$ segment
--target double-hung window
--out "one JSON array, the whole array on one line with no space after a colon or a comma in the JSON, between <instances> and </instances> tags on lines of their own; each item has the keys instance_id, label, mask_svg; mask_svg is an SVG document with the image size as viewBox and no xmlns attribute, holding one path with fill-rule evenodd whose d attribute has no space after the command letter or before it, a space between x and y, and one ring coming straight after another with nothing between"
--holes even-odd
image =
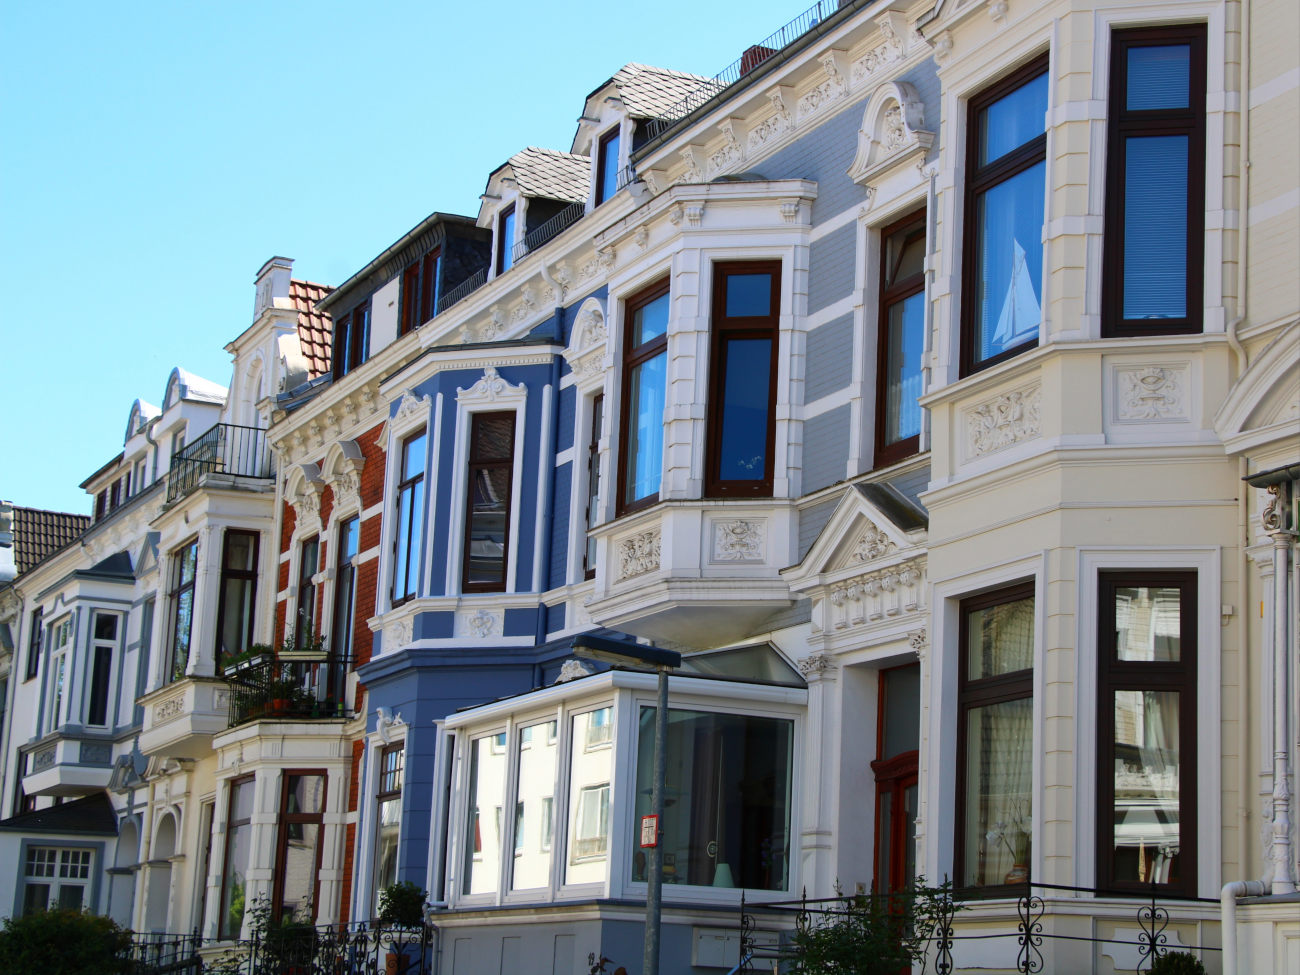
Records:
<instances>
[{"instance_id":1,"label":"double-hung window","mask_svg":"<svg viewBox=\"0 0 1300 975\"><path fill-rule=\"evenodd\" d=\"M462 568L462 591L467 592L500 592L507 588L508 548L510 533L511 497L514 463L516 413L511 411L472 414L470 421L470 437L467 480L467 501Z\"/></svg>"},{"instance_id":2,"label":"double-hung window","mask_svg":"<svg viewBox=\"0 0 1300 975\"><path fill-rule=\"evenodd\" d=\"M374 883L374 895L377 903L379 892L397 882L397 864L402 808L402 794L404 774L404 744L398 743L384 747L379 754L378 784L376 796L377 816Z\"/></svg>"},{"instance_id":3,"label":"double-hung window","mask_svg":"<svg viewBox=\"0 0 1300 975\"><path fill-rule=\"evenodd\" d=\"M43 609L38 607L31 614L31 618L25 676L24 680L31 680L37 676L39 668L39 662L42 644L43 624Z\"/></svg>"},{"instance_id":4,"label":"double-hung window","mask_svg":"<svg viewBox=\"0 0 1300 975\"><path fill-rule=\"evenodd\" d=\"M253 643L259 536L257 532L227 528L224 533L218 612L217 654L235 654L247 649Z\"/></svg>"},{"instance_id":5,"label":"double-hung window","mask_svg":"<svg viewBox=\"0 0 1300 975\"><path fill-rule=\"evenodd\" d=\"M599 521L600 485L600 471L599 442L603 426L604 404L604 394L598 394L592 399L591 422L587 448L587 498L585 512L585 525L587 532L583 561L584 579L595 578L597 541L591 533Z\"/></svg>"},{"instance_id":6,"label":"double-hung window","mask_svg":"<svg viewBox=\"0 0 1300 975\"><path fill-rule=\"evenodd\" d=\"M705 492L714 497L770 496L773 489L773 453L781 262L737 262L714 264L713 281L710 382Z\"/></svg>"},{"instance_id":7,"label":"double-hung window","mask_svg":"<svg viewBox=\"0 0 1300 975\"><path fill-rule=\"evenodd\" d=\"M664 415L667 374L667 335L670 306L669 280L664 279L628 299L625 310L621 431L621 461L619 469L618 510L622 513L657 502L661 485L664 445Z\"/></svg>"},{"instance_id":8,"label":"double-hung window","mask_svg":"<svg viewBox=\"0 0 1300 975\"><path fill-rule=\"evenodd\" d=\"M75 630L73 614L68 614L54 624L51 630L50 650L49 689L50 710L46 727L47 732L59 727L67 718L65 710L68 706L68 694L71 677L71 664L70 659Z\"/></svg>"},{"instance_id":9,"label":"double-hung window","mask_svg":"<svg viewBox=\"0 0 1300 975\"><path fill-rule=\"evenodd\" d=\"M399 482L395 502L394 564L391 603L396 605L413 597L417 591L421 550L424 501L424 481L426 462L427 432L423 430L403 440L400 450Z\"/></svg>"},{"instance_id":10,"label":"double-hung window","mask_svg":"<svg viewBox=\"0 0 1300 975\"><path fill-rule=\"evenodd\" d=\"M1097 877L1099 889L1149 891L1154 883L1188 896L1195 895L1197 842L1196 837L1196 573L1192 571L1101 572L1099 582L1099 717Z\"/></svg>"},{"instance_id":11,"label":"double-hung window","mask_svg":"<svg viewBox=\"0 0 1300 975\"><path fill-rule=\"evenodd\" d=\"M334 379L341 379L358 366L365 362L368 357L370 338L370 319L371 315L370 298L366 300L335 321L333 357L333 371Z\"/></svg>"},{"instance_id":12,"label":"double-hung window","mask_svg":"<svg viewBox=\"0 0 1300 975\"><path fill-rule=\"evenodd\" d=\"M496 273L501 274L513 267L516 218L516 207L512 204L499 213L497 221L496 260Z\"/></svg>"},{"instance_id":13,"label":"double-hung window","mask_svg":"<svg viewBox=\"0 0 1300 975\"><path fill-rule=\"evenodd\" d=\"M196 539L176 552L172 560L172 578L169 596L172 618L170 649L170 658L164 678L166 682L182 679L186 672L189 656L194 612L198 543Z\"/></svg>"},{"instance_id":14,"label":"double-hung window","mask_svg":"<svg viewBox=\"0 0 1300 975\"><path fill-rule=\"evenodd\" d=\"M313 916L317 904L318 876L326 792L326 774L313 770L306 772L284 772L278 821L278 836L272 906L274 918Z\"/></svg>"},{"instance_id":15,"label":"double-hung window","mask_svg":"<svg viewBox=\"0 0 1300 975\"><path fill-rule=\"evenodd\" d=\"M421 259L414 261L405 268L402 276L401 307L399 319L399 335L404 335L428 321L437 314L437 298L442 266L440 248L436 248Z\"/></svg>"},{"instance_id":16,"label":"double-hung window","mask_svg":"<svg viewBox=\"0 0 1300 975\"><path fill-rule=\"evenodd\" d=\"M878 468L916 453L919 448L921 421L920 405L925 319L925 213L910 214L882 231L876 407L876 442L874 466Z\"/></svg>"},{"instance_id":17,"label":"double-hung window","mask_svg":"<svg viewBox=\"0 0 1300 975\"><path fill-rule=\"evenodd\" d=\"M1033 672L1034 654L1034 594L1032 582L964 600L960 607L957 761L956 874L959 888L993 888L1023 882L1028 874L1032 845Z\"/></svg>"},{"instance_id":18,"label":"double-hung window","mask_svg":"<svg viewBox=\"0 0 1300 975\"><path fill-rule=\"evenodd\" d=\"M1166 334L1202 330L1205 172L1206 30L1203 24L1116 31L1112 37L1108 139L1108 171L1103 268L1103 334L1110 336Z\"/></svg>"},{"instance_id":19,"label":"double-hung window","mask_svg":"<svg viewBox=\"0 0 1300 975\"><path fill-rule=\"evenodd\" d=\"M596 192L595 203L598 205L614 196L618 189L620 142L620 131L618 125L601 136L598 142Z\"/></svg>"},{"instance_id":20,"label":"double-hung window","mask_svg":"<svg viewBox=\"0 0 1300 975\"><path fill-rule=\"evenodd\" d=\"M353 645L354 615L356 587L356 559L358 552L359 530L359 517L350 517L339 525L336 547L335 582L332 624L332 645L334 655L342 661L350 658Z\"/></svg>"},{"instance_id":21,"label":"double-hung window","mask_svg":"<svg viewBox=\"0 0 1300 975\"><path fill-rule=\"evenodd\" d=\"M247 878L252 856L252 846L255 779L251 775L231 781L230 786L218 924L218 938L233 939L239 936L247 904Z\"/></svg>"},{"instance_id":22,"label":"double-hung window","mask_svg":"<svg viewBox=\"0 0 1300 975\"><path fill-rule=\"evenodd\" d=\"M966 226L963 265L962 373L967 375L1013 356L1037 344L1042 316L1042 285L1044 206L1046 190L1046 113L1048 102L1048 62L1045 55L975 97L970 103L967 145Z\"/></svg>"},{"instance_id":23,"label":"double-hung window","mask_svg":"<svg viewBox=\"0 0 1300 975\"><path fill-rule=\"evenodd\" d=\"M300 543L297 595L297 605L294 624L294 645L301 648L311 641L317 629L315 620L316 608L316 589L313 578L318 569L319 549L319 537L314 535Z\"/></svg>"},{"instance_id":24,"label":"double-hung window","mask_svg":"<svg viewBox=\"0 0 1300 975\"><path fill-rule=\"evenodd\" d=\"M113 661L117 651L119 623L120 618L117 614L97 612L92 616L91 666L91 677L86 719L88 725L103 726L109 724L109 702L112 683Z\"/></svg>"}]
</instances>

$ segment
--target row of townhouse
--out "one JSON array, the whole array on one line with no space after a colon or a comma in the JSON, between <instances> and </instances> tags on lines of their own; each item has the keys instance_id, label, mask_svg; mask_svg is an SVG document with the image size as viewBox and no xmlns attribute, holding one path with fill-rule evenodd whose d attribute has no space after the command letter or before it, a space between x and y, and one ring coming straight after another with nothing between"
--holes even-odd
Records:
<instances>
[{"instance_id":1,"label":"row of townhouse","mask_svg":"<svg viewBox=\"0 0 1300 975\"><path fill-rule=\"evenodd\" d=\"M1284 0L851 2L817 5L712 79L630 63L586 97L570 152L525 148L491 174L476 219L435 212L332 292L291 280L290 262L273 258L258 276L255 324L236 341L230 394L175 373L159 417L134 416L123 455L86 483L103 501L82 541L18 578L12 652L38 693L11 692L1 835L23 844L17 910L56 850L88 846L26 835L79 809L110 837L89 847L97 901L143 930L190 930L220 942L248 934L254 900L324 923L373 917L380 889L406 879L431 892L438 972L575 973L604 957L637 971L649 878L638 818L650 810L655 675L581 660L583 641L676 648L666 739L663 971L722 972L740 960L739 905L951 878L965 907L954 921L956 970L1016 970L1018 897L1035 883L1046 971L1132 971L1144 962L1137 906L1159 899L1169 944L1193 946L1213 971L1288 971L1300 966L1293 789L1298 747L1296 484L1300 471L1300 205L1297 10ZM165 443L184 413L206 447L172 445L164 494ZM99 729L88 710L107 680L118 719ZM218 655L278 646L223 673ZM94 676L101 641L119 675ZM781 928L785 915L757 910L757 927Z\"/></svg>"}]
</instances>

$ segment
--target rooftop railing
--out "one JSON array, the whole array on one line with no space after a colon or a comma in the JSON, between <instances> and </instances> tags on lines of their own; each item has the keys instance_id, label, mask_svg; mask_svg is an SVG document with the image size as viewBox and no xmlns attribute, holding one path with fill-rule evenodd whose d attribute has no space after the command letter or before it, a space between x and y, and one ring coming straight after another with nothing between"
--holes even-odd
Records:
<instances>
[{"instance_id":1,"label":"rooftop railing","mask_svg":"<svg viewBox=\"0 0 1300 975\"><path fill-rule=\"evenodd\" d=\"M762 64L782 49L810 31L839 10L842 5L841 0L821 0L771 35L746 49L739 58L710 79L701 82L698 87L647 125L647 137L654 139Z\"/></svg>"},{"instance_id":2,"label":"rooftop railing","mask_svg":"<svg viewBox=\"0 0 1300 975\"><path fill-rule=\"evenodd\" d=\"M569 227L584 215L586 207L586 201L577 201L568 206L529 233L520 241L515 244L512 252L513 262L517 262L528 253L539 248Z\"/></svg>"},{"instance_id":3,"label":"rooftop railing","mask_svg":"<svg viewBox=\"0 0 1300 975\"><path fill-rule=\"evenodd\" d=\"M437 314L441 315L466 297L486 284L487 278L487 268L482 268L443 295L438 303Z\"/></svg>"},{"instance_id":4,"label":"rooftop railing","mask_svg":"<svg viewBox=\"0 0 1300 975\"><path fill-rule=\"evenodd\" d=\"M188 495L197 489L204 476L218 473L265 480L273 478L270 452L265 429L218 423L172 456L168 480L168 501L172 502Z\"/></svg>"}]
</instances>

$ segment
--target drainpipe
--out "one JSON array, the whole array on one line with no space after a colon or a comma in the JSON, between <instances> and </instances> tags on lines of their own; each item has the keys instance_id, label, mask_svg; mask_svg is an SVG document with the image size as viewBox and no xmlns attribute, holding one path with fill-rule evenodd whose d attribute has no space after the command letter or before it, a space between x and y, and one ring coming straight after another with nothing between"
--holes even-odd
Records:
<instances>
[{"instance_id":1,"label":"drainpipe","mask_svg":"<svg viewBox=\"0 0 1300 975\"><path fill-rule=\"evenodd\" d=\"M1249 152L1250 114L1249 58L1250 18L1250 2L1240 2L1239 47L1240 79L1240 171L1238 176L1237 299L1236 315L1228 324L1226 330L1227 338L1236 358L1239 378L1246 370L1249 364L1247 352L1238 335L1238 329L1246 317L1247 303L1246 291L1247 281L1248 192L1250 168Z\"/></svg>"},{"instance_id":2,"label":"drainpipe","mask_svg":"<svg viewBox=\"0 0 1300 975\"><path fill-rule=\"evenodd\" d=\"M1262 522L1273 541L1273 638L1272 642L1274 707L1273 722L1273 816L1270 858L1272 862L1271 892L1275 895L1294 894L1296 889L1292 866L1288 716L1290 701L1288 673L1288 623L1290 618L1289 595L1288 550L1295 536L1288 529L1287 507L1290 501L1287 483L1269 485L1268 490L1274 499L1262 514Z\"/></svg>"},{"instance_id":3,"label":"drainpipe","mask_svg":"<svg viewBox=\"0 0 1300 975\"><path fill-rule=\"evenodd\" d=\"M1267 886L1263 881L1252 880L1231 882L1223 885L1221 892L1221 924L1223 975L1238 975L1236 911L1238 897L1246 896L1261 896L1267 893Z\"/></svg>"},{"instance_id":4,"label":"drainpipe","mask_svg":"<svg viewBox=\"0 0 1300 975\"><path fill-rule=\"evenodd\" d=\"M923 345L921 357L922 367L922 396L930 390L934 370L931 366L932 334L934 325L933 298L933 284L937 274L935 264L937 248L936 182L939 169L936 163L924 169L927 181L925 260L927 266L924 281L924 304ZM928 409L924 413L921 433L920 452L930 450L931 428Z\"/></svg>"}]
</instances>

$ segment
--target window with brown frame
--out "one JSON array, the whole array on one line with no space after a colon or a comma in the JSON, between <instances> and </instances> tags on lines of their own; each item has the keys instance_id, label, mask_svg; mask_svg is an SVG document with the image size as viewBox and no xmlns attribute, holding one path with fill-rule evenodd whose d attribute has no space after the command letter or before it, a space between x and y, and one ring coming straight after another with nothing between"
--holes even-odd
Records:
<instances>
[{"instance_id":1,"label":"window with brown frame","mask_svg":"<svg viewBox=\"0 0 1300 975\"><path fill-rule=\"evenodd\" d=\"M184 678L187 669L192 634L198 549L199 544L197 538L177 551L172 558L172 582L168 596L171 615L170 661L164 674L164 681L168 683Z\"/></svg>"},{"instance_id":2,"label":"window with brown frame","mask_svg":"<svg viewBox=\"0 0 1300 975\"><path fill-rule=\"evenodd\" d=\"M1206 26L1191 24L1172 27L1117 30L1112 35L1107 162L1107 187L1103 265L1103 334L1107 336L1175 334L1202 330L1205 186Z\"/></svg>"},{"instance_id":3,"label":"window with brown frame","mask_svg":"<svg viewBox=\"0 0 1300 975\"><path fill-rule=\"evenodd\" d=\"M335 553L335 582L331 640L334 655L341 660L350 660L353 647L355 621L354 617L356 589L356 560L358 552L359 530L359 517L350 517L339 525Z\"/></svg>"},{"instance_id":4,"label":"window with brown frame","mask_svg":"<svg viewBox=\"0 0 1300 975\"><path fill-rule=\"evenodd\" d=\"M247 875L251 861L253 830L252 824L255 784L254 776L249 775L231 780L229 788L227 816L218 923L218 938L225 940L239 938L248 896Z\"/></svg>"},{"instance_id":5,"label":"window with brown frame","mask_svg":"<svg viewBox=\"0 0 1300 975\"><path fill-rule=\"evenodd\" d=\"M397 743L383 748L379 754L378 781L376 796L377 820L375 856L374 895L376 908L379 892L397 882L397 858L400 832L402 795L404 776L404 743Z\"/></svg>"},{"instance_id":6,"label":"window with brown frame","mask_svg":"<svg viewBox=\"0 0 1300 975\"><path fill-rule=\"evenodd\" d=\"M664 439L664 413L667 383L667 334L671 300L669 279L665 278L630 297L625 301L622 388L620 427L620 459L618 471L618 513L623 514L657 502L662 480Z\"/></svg>"},{"instance_id":7,"label":"window with brown frame","mask_svg":"<svg viewBox=\"0 0 1300 975\"><path fill-rule=\"evenodd\" d=\"M598 205L614 196L618 189L618 184L620 145L620 128L616 126L599 138L597 153L597 174L595 203Z\"/></svg>"},{"instance_id":8,"label":"window with brown frame","mask_svg":"<svg viewBox=\"0 0 1300 975\"><path fill-rule=\"evenodd\" d=\"M294 630L294 642L297 647L302 647L312 639L317 629L315 620L316 614L316 587L312 579L318 570L319 554L319 536L314 535L302 542L300 546L296 612Z\"/></svg>"},{"instance_id":9,"label":"window with brown frame","mask_svg":"<svg viewBox=\"0 0 1300 975\"><path fill-rule=\"evenodd\" d=\"M516 218L515 206L511 204L499 213L497 221L497 234L496 247L497 251L496 274L502 274L513 266L513 254Z\"/></svg>"},{"instance_id":10,"label":"window with brown frame","mask_svg":"<svg viewBox=\"0 0 1300 975\"><path fill-rule=\"evenodd\" d=\"M508 556L514 459L516 414L512 411L474 413L470 418L465 526L462 566L462 592L501 592L507 588Z\"/></svg>"},{"instance_id":11,"label":"window with brown frame","mask_svg":"<svg viewBox=\"0 0 1300 975\"><path fill-rule=\"evenodd\" d=\"M910 664L882 670L879 676L877 723L877 758L871 765L876 784L875 889L879 894L903 890L914 877L916 864L915 822L918 809L918 769L920 718L920 664Z\"/></svg>"},{"instance_id":12,"label":"window with brown frame","mask_svg":"<svg viewBox=\"0 0 1300 975\"><path fill-rule=\"evenodd\" d=\"M1196 895L1197 846L1196 753L1197 574L1193 571L1104 571L1099 574L1098 786L1097 791L1097 885L1099 889L1148 893L1155 884L1187 897Z\"/></svg>"},{"instance_id":13,"label":"window with brown frame","mask_svg":"<svg viewBox=\"0 0 1300 975\"><path fill-rule=\"evenodd\" d=\"M1042 312L1043 229L1046 188L1046 114L1049 88L1048 59L1045 54L971 99L968 119L961 347L963 376L1018 355L1038 343Z\"/></svg>"},{"instance_id":14,"label":"window with brown frame","mask_svg":"<svg viewBox=\"0 0 1300 975\"><path fill-rule=\"evenodd\" d=\"M259 532L227 528L224 533L218 607L217 656L241 652L252 645L254 634L256 586L258 570Z\"/></svg>"},{"instance_id":15,"label":"window with brown frame","mask_svg":"<svg viewBox=\"0 0 1300 975\"><path fill-rule=\"evenodd\" d=\"M284 917L313 918L318 902L318 877L322 845L321 836L326 798L327 777L324 770L287 770L283 773L279 811L275 869L272 894L272 917L277 921Z\"/></svg>"},{"instance_id":16,"label":"window with brown frame","mask_svg":"<svg viewBox=\"0 0 1300 975\"><path fill-rule=\"evenodd\" d=\"M367 299L344 315L335 320L333 355L333 378L338 381L367 360L368 356L370 336L370 298Z\"/></svg>"},{"instance_id":17,"label":"window with brown frame","mask_svg":"<svg viewBox=\"0 0 1300 975\"><path fill-rule=\"evenodd\" d=\"M43 608L38 607L32 611L31 618L25 676L24 681L33 679L38 675L43 631Z\"/></svg>"},{"instance_id":18,"label":"window with brown frame","mask_svg":"<svg viewBox=\"0 0 1300 975\"><path fill-rule=\"evenodd\" d=\"M960 612L957 751L955 872L959 889L995 889L1024 882L1028 874L1032 849L1032 797L1034 621L1034 590L1032 582L961 600Z\"/></svg>"},{"instance_id":19,"label":"window with brown frame","mask_svg":"<svg viewBox=\"0 0 1300 975\"><path fill-rule=\"evenodd\" d=\"M587 449L587 481L586 486L587 498L585 512L586 541L583 560L584 578L591 579L595 577L596 563L596 541L591 532L598 522L599 514L600 478L599 443L603 424L604 394L597 394L592 400L591 424Z\"/></svg>"},{"instance_id":20,"label":"window with brown frame","mask_svg":"<svg viewBox=\"0 0 1300 975\"><path fill-rule=\"evenodd\" d=\"M395 606L413 597L418 586L424 512L424 482L426 462L426 431L422 430L403 440L400 451L399 482L396 493L394 509L396 522L393 546L394 561L391 603Z\"/></svg>"},{"instance_id":21,"label":"window with brown frame","mask_svg":"<svg viewBox=\"0 0 1300 975\"><path fill-rule=\"evenodd\" d=\"M773 491L775 408L779 322L781 263L768 261L716 263L713 268L710 387L708 397L705 493L713 497L769 497Z\"/></svg>"},{"instance_id":22,"label":"window with brown frame","mask_svg":"<svg viewBox=\"0 0 1300 975\"><path fill-rule=\"evenodd\" d=\"M441 274L441 248L435 248L422 258L409 264L403 271L401 297L401 309L399 317L399 335L404 335L428 321L437 314L437 297Z\"/></svg>"},{"instance_id":23,"label":"window with brown frame","mask_svg":"<svg viewBox=\"0 0 1300 975\"><path fill-rule=\"evenodd\" d=\"M925 211L905 216L882 230L876 403L876 433L874 467L879 468L913 455L919 450L922 412L920 406L925 320Z\"/></svg>"}]
</instances>

